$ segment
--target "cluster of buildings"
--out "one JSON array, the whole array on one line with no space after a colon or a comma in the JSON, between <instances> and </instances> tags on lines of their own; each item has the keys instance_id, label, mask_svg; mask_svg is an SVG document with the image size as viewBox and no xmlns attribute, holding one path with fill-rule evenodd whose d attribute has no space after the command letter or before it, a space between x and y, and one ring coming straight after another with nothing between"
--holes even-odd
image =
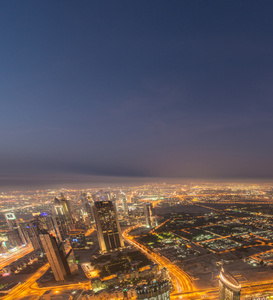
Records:
<instances>
[{"instance_id":1,"label":"cluster of buildings","mask_svg":"<svg viewBox=\"0 0 273 300\"><path fill-rule=\"evenodd\" d=\"M74 250L83 249L88 249L88 243L89 237L85 235L86 231L96 225L98 241L101 255L102 254L125 249L125 245L122 236L117 211L121 212L123 216L130 218L128 212L127 196L121 190L119 200L122 206L118 206L116 198L112 196L110 192L99 192L90 196L83 192L80 197L81 209L81 218L80 223L74 215L71 201L62 194L60 198L55 198L50 212L34 214L33 220L24 221L18 219L14 213L8 212L4 214L8 227L8 231L6 231L7 241L1 244L3 254L7 248L23 248L27 245L32 245L34 251L30 254L37 257L41 252L45 254L49 263L56 282L64 283L79 272L75 257ZM145 203L143 207L143 215L145 218L145 223L147 227L152 227L156 225L153 206ZM9 274L13 274L14 266L20 268L20 263L27 259L26 256L9 265L5 266L5 270L10 270ZM83 228L79 228L78 224L84 223ZM93 244L93 240L89 244Z\"/></svg>"},{"instance_id":2,"label":"cluster of buildings","mask_svg":"<svg viewBox=\"0 0 273 300\"><path fill-rule=\"evenodd\" d=\"M35 214L32 220L25 221L19 220L13 212L6 212L4 216L8 229L6 233L7 241L0 244L0 250L3 254L10 247L19 248L31 244L34 250L31 254L31 260L35 259L36 253L44 253L49 263L56 282L64 283L80 272L74 252L78 250L89 250L94 243L93 238L87 235L86 232L96 226L98 244L101 256L118 251L126 251L126 245L123 239L121 229L122 225L137 225L151 229L158 227L158 218L155 212L155 204L164 209L161 202L166 200L163 195L155 197L151 194L139 193L131 194L131 202L127 203L127 195L120 190L118 195L100 190L94 193L81 193L76 203L80 209L80 215L75 207L75 202L70 201L62 194L59 198L55 198L51 210L44 213ZM81 299L101 299L115 293L117 297L142 299L165 300L170 299L171 284L168 278L154 276L154 280L126 289L122 287L126 276L130 278L141 277L141 271L133 270L127 274L120 274L107 280L96 277L90 279L93 291L86 291L81 293ZM228 250L226 243L223 249L217 244L217 250L209 249L218 242L227 242L219 237L219 230L226 225L222 223L216 228L205 228L203 224L197 230L190 228L186 230L182 228L179 232L173 231L174 235L169 240L164 236L159 250L155 249L159 254L172 260L181 258L181 262L188 256L195 256L199 255L201 247L208 248L204 252L213 251L218 252ZM240 299L241 286L233 276L222 268L219 277L219 300L233 300ZM15 270L16 262L5 268L12 274ZM145 270L147 277L151 278L154 274L151 270ZM26 262L27 256L18 261L18 265ZM174 224L175 228L180 220L176 218ZM188 247L190 239L195 247ZM175 189L171 188L169 198L173 194ZM238 240L238 236L233 235L231 239ZM184 220L191 228L190 220ZM197 191L193 193L189 196L197 196ZM113 285L120 286L112 291ZM236 225L235 230L242 229ZM173 197L181 197L176 193ZM172 224L166 223L170 229ZM211 244L207 245L207 239ZM94 292L97 288L98 292Z\"/></svg>"}]
</instances>

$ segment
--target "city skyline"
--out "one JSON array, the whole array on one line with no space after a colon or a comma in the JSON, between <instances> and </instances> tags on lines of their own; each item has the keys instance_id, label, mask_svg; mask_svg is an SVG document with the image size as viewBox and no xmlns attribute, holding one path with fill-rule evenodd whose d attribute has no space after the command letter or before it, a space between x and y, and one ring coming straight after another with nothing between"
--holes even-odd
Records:
<instances>
[{"instance_id":1,"label":"city skyline","mask_svg":"<svg viewBox=\"0 0 273 300\"><path fill-rule=\"evenodd\" d=\"M272 1L242 0L187 0L88 1L61 0L57 1L13 0L0 2L1 67L0 73L0 295L3 300L41 300L45 299L110 300L242 300L273 299L273 88L271 83L273 78Z\"/></svg>"},{"instance_id":2,"label":"city skyline","mask_svg":"<svg viewBox=\"0 0 273 300\"><path fill-rule=\"evenodd\" d=\"M75 3L71 1L46 2L28 1L0 2L0 29L2 40L0 52L3 62L1 68L0 104L1 148L0 153L1 185L11 184L29 185L33 177L38 181L53 176L83 176L199 178L273 178L272 103L272 41L271 34L273 23L270 13L273 7L272 2L240 1L219 2L187 1L175 1L171 4L161 1L139 1L131 3L105 1L101 2Z\"/></svg>"}]
</instances>

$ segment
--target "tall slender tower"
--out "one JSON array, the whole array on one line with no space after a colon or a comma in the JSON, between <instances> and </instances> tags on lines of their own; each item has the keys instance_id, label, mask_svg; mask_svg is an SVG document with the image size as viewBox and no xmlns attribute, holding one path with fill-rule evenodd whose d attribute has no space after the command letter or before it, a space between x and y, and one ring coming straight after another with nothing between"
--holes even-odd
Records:
<instances>
[{"instance_id":1,"label":"tall slender tower","mask_svg":"<svg viewBox=\"0 0 273 300\"><path fill-rule=\"evenodd\" d=\"M58 241L58 242L62 242L63 240L67 238L67 233L68 227L67 229L66 224L64 218L57 216L59 215L51 216L47 215L49 214L43 213L38 216L36 216L36 221L40 231L45 230L50 234L56 237ZM52 211L54 212L55 207Z\"/></svg>"},{"instance_id":2,"label":"tall slender tower","mask_svg":"<svg viewBox=\"0 0 273 300\"><path fill-rule=\"evenodd\" d=\"M61 198L62 199L55 198L54 200L54 204L53 213L57 219L53 222L58 223L58 225L60 230L63 234L63 238L66 238L66 235L67 231L72 229L73 221L72 215L71 212L70 204L68 200L64 198L63 194Z\"/></svg>"},{"instance_id":3,"label":"tall slender tower","mask_svg":"<svg viewBox=\"0 0 273 300\"><path fill-rule=\"evenodd\" d=\"M81 196L81 202L83 207L84 213L85 214L89 217L91 222L95 221L94 220L94 217L92 208L92 204L93 200L91 203L87 197L86 193L82 193Z\"/></svg>"},{"instance_id":4,"label":"tall slender tower","mask_svg":"<svg viewBox=\"0 0 273 300\"><path fill-rule=\"evenodd\" d=\"M152 204L148 203L145 203L144 206L144 213L146 226L147 228L151 228L157 226L157 221L154 215L154 212Z\"/></svg>"},{"instance_id":5,"label":"tall slender tower","mask_svg":"<svg viewBox=\"0 0 273 300\"><path fill-rule=\"evenodd\" d=\"M122 204L123 210L125 214L128 214L128 208L127 201L127 197L125 193L121 191L122 197Z\"/></svg>"},{"instance_id":6,"label":"tall slender tower","mask_svg":"<svg viewBox=\"0 0 273 300\"><path fill-rule=\"evenodd\" d=\"M225 271L223 267L222 268L220 272L219 283L219 300L239 300L240 298L241 286L235 278L229 273Z\"/></svg>"},{"instance_id":7,"label":"tall slender tower","mask_svg":"<svg viewBox=\"0 0 273 300\"><path fill-rule=\"evenodd\" d=\"M78 266L77 266L73 250L69 242L64 242L58 243L55 237L51 235L44 229L40 234L40 238L48 260L56 281L58 282L62 282L66 281L69 276L73 275L78 273Z\"/></svg>"},{"instance_id":8,"label":"tall slender tower","mask_svg":"<svg viewBox=\"0 0 273 300\"><path fill-rule=\"evenodd\" d=\"M106 252L118 249L124 247L124 242L121 233L115 206L113 205L112 201L97 201L93 207L95 220L96 221L97 233L101 252Z\"/></svg>"},{"instance_id":9,"label":"tall slender tower","mask_svg":"<svg viewBox=\"0 0 273 300\"><path fill-rule=\"evenodd\" d=\"M51 236L47 231L42 231L40 235L40 238L48 260L56 281L59 282L65 282L70 274L69 273L69 269L67 263L64 259L63 254L60 250L58 246L58 244L55 237Z\"/></svg>"},{"instance_id":10,"label":"tall slender tower","mask_svg":"<svg viewBox=\"0 0 273 300\"><path fill-rule=\"evenodd\" d=\"M39 236L40 232L37 219L32 221L25 223L24 231L25 230L27 237L27 238L31 243L33 247L34 250L43 250L43 249L40 237Z\"/></svg>"},{"instance_id":11,"label":"tall slender tower","mask_svg":"<svg viewBox=\"0 0 273 300\"><path fill-rule=\"evenodd\" d=\"M70 222L72 224L74 223L73 216L72 218L72 213L70 203L70 201L65 198L63 194L61 194L61 196L60 200L61 204L63 207L64 213L68 222Z\"/></svg>"}]
</instances>

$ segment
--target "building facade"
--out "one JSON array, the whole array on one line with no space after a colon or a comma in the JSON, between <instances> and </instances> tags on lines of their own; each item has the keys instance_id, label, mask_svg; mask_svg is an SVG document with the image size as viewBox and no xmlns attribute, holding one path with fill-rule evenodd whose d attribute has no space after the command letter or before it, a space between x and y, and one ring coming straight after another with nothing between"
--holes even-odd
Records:
<instances>
[{"instance_id":1,"label":"building facade","mask_svg":"<svg viewBox=\"0 0 273 300\"><path fill-rule=\"evenodd\" d=\"M56 281L59 282L65 282L67 279L69 275L68 271L61 253L59 250L58 244L56 240L56 238L49 234L45 231L44 231L40 234L40 238L48 260Z\"/></svg>"},{"instance_id":2,"label":"building facade","mask_svg":"<svg viewBox=\"0 0 273 300\"><path fill-rule=\"evenodd\" d=\"M49 263L55 278L56 282L65 282L69 276L73 275L78 273L78 267L75 258L74 253L69 242L58 243L56 238L48 233L48 232L44 230L40 234L40 238Z\"/></svg>"},{"instance_id":3,"label":"building facade","mask_svg":"<svg viewBox=\"0 0 273 300\"><path fill-rule=\"evenodd\" d=\"M92 206L93 206L93 201L89 201L88 197L87 197L86 193L82 193L81 196L81 201L83 208L84 215L88 216L88 217L90 221L90 223L94 222L94 218Z\"/></svg>"},{"instance_id":4,"label":"building facade","mask_svg":"<svg viewBox=\"0 0 273 300\"><path fill-rule=\"evenodd\" d=\"M147 228L152 228L156 226L157 226L157 222L156 218L154 214L154 210L152 204L150 203L145 203L144 205L144 209L145 223Z\"/></svg>"},{"instance_id":5,"label":"building facade","mask_svg":"<svg viewBox=\"0 0 273 300\"><path fill-rule=\"evenodd\" d=\"M11 245L17 247L26 244L27 242L25 234L20 225L14 213L6 213L5 216L5 218L9 228L9 231L7 235L8 237L8 239Z\"/></svg>"},{"instance_id":6,"label":"building facade","mask_svg":"<svg viewBox=\"0 0 273 300\"><path fill-rule=\"evenodd\" d=\"M34 250L43 250L43 249L40 237L39 236L40 232L38 222L37 220L35 220L25 223L24 230L26 234L27 238L31 243L33 247Z\"/></svg>"},{"instance_id":7,"label":"building facade","mask_svg":"<svg viewBox=\"0 0 273 300\"><path fill-rule=\"evenodd\" d=\"M122 198L122 207L125 214L128 214L128 210L127 197L125 193L123 192L121 192Z\"/></svg>"},{"instance_id":8,"label":"building facade","mask_svg":"<svg viewBox=\"0 0 273 300\"><path fill-rule=\"evenodd\" d=\"M95 221L96 221L97 233L101 252L106 252L115 250L124 247L124 242L121 233L120 225L119 224L116 209L112 202L113 201L96 201L94 208L93 206Z\"/></svg>"}]
</instances>

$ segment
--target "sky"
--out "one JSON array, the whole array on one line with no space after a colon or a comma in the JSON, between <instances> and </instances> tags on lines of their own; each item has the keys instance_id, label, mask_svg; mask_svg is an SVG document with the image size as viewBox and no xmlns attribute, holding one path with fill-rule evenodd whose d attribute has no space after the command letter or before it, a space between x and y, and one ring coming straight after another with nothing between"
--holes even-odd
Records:
<instances>
[{"instance_id":1,"label":"sky","mask_svg":"<svg viewBox=\"0 0 273 300\"><path fill-rule=\"evenodd\" d=\"M48 178L52 176L91 176L217 178L273 178L273 32L273 1L230 0L226 1L179 1L142 0L132 1L46 1L0 1L0 180L14 182L21 178Z\"/></svg>"}]
</instances>

